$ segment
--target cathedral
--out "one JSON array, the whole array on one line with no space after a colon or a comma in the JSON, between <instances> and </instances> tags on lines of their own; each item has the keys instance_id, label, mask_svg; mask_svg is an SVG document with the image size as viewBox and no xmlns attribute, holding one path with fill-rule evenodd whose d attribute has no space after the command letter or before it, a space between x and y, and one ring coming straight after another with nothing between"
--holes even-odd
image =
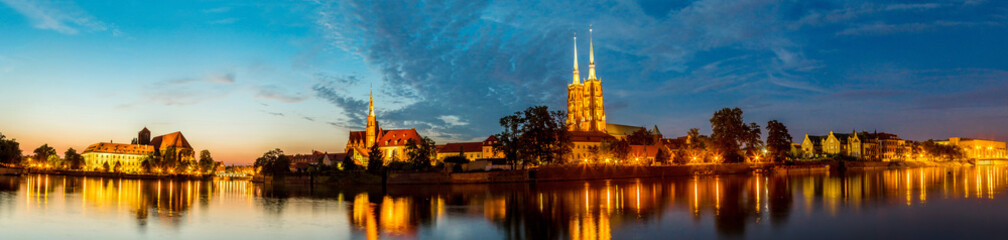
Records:
<instances>
[{"instance_id":1,"label":"cathedral","mask_svg":"<svg viewBox=\"0 0 1008 240\"><path fill-rule=\"evenodd\" d=\"M572 83L568 85L568 114L567 123L569 131L579 131L606 132L606 116L604 110L603 97L601 85L601 81L596 77L593 47L593 42L590 35L589 68L588 77L583 84L581 81L578 66L576 37L574 37L574 50L573 73Z\"/></svg>"},{"instance_id":2,"label":"cathedral","mask_svg":"<svg viewBox=\"0 0 1008 240\"><path fill-rule=\"evenodd\" d=\"M390 161L396 161L406 159L405 152L405 147L407 140L413 139L419 143L422 139L415 129L398 129L388 130L380 128L376 118L373 101L373 92L369 97L369 109L365 131L350 131L348 140L345 151L357 164L366 166L370 153L370 148L376 144L379 148L383 160L386 164Z\"/></svg>"},{"instance_id":3,"label":"cathedral","mask_svg":"<svg viewBox=\"0 0 1008 240\"><path fill-rule=\"evenodd\" d=\"M595 67L593 39L590 34L589 43L589 63L588 78L581 81L578 63L576 37L574 37L573 81L568 85L567 112L567 128L570 133L572 144L572 160L587 161L590 155L590 149L599 147L604 140L626 139L630 135L637 131L646 131L661 140L661 135L656 126L650 131L642 127L608 123L606 119L601 82L596 75ZM650 153L644 157L653 159L657 148L653 146L639 146L639 148L648 149Z\"/></svg>"}]
</instances>

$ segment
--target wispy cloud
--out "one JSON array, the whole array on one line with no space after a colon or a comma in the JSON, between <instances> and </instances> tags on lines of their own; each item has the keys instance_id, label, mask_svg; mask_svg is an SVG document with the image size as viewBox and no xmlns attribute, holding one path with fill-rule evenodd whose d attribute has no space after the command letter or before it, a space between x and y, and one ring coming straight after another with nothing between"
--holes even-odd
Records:
<instances>
[{"instance_id":1,"label":"wispy cloud","mask_svg":"<svg viewBox=\"0 0 1008 240\"><path fill-rule=\"evenodd\" d=\"M303 101L305 98L301 96L294 95L286 93L283 89L277 86L271 86L264 86L260 87L255 97L263 99L273 100L282 102L291 103L295 103Z\"/></svg>"},{"instance_id":2,"label":"wispy cloud","mask_svg":"<svg viewBox=\"0 0 1008 240\"><path fill-rule=\"evenodd\" d=\"M0 0L30 20L35 28L54 31L65 34L76 34L82 31L95 32L102 32L109 31L115 36L120 36L124 34L113 24L103 22L92 16L71 2L59 2L59 3L43 0L36 1L20 0Z\"/></svg>"}]
</instances>

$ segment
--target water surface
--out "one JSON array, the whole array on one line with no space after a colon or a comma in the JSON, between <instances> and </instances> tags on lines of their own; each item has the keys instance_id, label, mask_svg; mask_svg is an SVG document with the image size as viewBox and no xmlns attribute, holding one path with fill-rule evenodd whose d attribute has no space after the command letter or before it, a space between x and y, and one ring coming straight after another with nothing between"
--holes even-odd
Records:
<instances>
[{"instance_id":1,"label":"water surface","mask_svg":"<svg viewBox=\"0 0 1008 240\"><path fill-rule=\"evenodd\" d=\"M633 179L515 184L333 188L329 187L267 187L244 181L197 181L139 180L38 175L0 178L0 231L5 239L370 239L610 239L735 238L841 239L862 238L935 239L1002 239L1008 220L1008 167L929 168L779 175L763 174L704 176L657 179Z\"/></svg>"}]
</instances>

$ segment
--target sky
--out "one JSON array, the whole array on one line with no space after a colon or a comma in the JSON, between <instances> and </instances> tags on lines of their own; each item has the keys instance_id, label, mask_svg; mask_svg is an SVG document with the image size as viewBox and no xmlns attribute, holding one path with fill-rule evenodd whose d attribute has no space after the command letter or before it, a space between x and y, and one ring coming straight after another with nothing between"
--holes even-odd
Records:
<instances>
[{"instance_id":1,"label":"sky","mask_svg":"<svg viewBox=\"0 0 1008 240\"><path fill-rule=\"evenodd\" d=\"M746 121L763 125L771 119L785 123L797 142L807 134L860 131L890 132L912 140L943 139L956 136L1008 141L1008 1L932 1L705 0L695 1L369 1L52 1L0 0L0 133L17 140L26 154L46 143L61 153L71 147L80 151L92 144L105 141L129 143L144 126L156 136L180 130L197 150L206 149L225 164L248 164L270 149L279 148L288 153L343 152L349 131L364 129L369 89L373 89L377 116L383 129L412 128L439 143L480 140L500 131L499 117L536 105L566 111L566 88L571 80L575 34L582 78L587 78L589 35L594 42L597 77L602 81L607 122L649 127L657 125L666 137L682 136L692 127L709 134L711 113L725 107L741 107Z\"/></svg>"}]
</instances>

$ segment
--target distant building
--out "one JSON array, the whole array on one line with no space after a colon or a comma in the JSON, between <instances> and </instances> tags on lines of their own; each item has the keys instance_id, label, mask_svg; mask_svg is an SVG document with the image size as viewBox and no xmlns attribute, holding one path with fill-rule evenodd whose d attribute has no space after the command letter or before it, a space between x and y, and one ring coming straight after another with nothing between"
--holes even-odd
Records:
<instances>
[{"instance_id":1,"label":"distant building","mask_svg":"<svg viewBox=\"0 0 1008 240\"><path fill-rule=\"evenodd\" d=\"M291 171L302 171L313 166L334 166L335 163L338 163L344 159L346 155L345 153L329 153L317 151L312 151L312 154L302 154L288 155L291 161L290 168Z\"/></svg>"},{"instance_id":2,"label":"distant building","mask_svg":"<svg viewBox=\"0 0 1008 240\"><path fill-rule=\"evenodd\" d=\"M173 147L179 155L179 159L183 161L195 161L195 152L190 144L180 132L175 132L151 138L149 129L145 128L138 133L138 137L135 144L124 144L109 142L101 142L90 145L83 151L82 155L85 161L84 169L91 170L103 170L107 164L110 170L118 164L121 172L139 172L142 168L142 162L148 154L162 155Z\"/></svg>"},{"instance_id":3,"label":"distant building","mask_svg":"<svg viewBox=\"0 0 1008 240\"><path fill-rule=\"evenodd\" d=\"M461 153L463 157L472 161L479 159L498 159L504 157L503 153L493 151L493 145L498 141L495 136L491 135L488 138L481 142L471 142L449 143L436 146L437 149L436 158L439 162L450 156L456 156Z\"/></svg>"},{"instance_id":4,"label":"distant building","mask_svg":"<svg viewBox=\"0 0 1008 240\"><path fill-rule=\"evenodd\" d=\"M395 129L391 130L381 129L376 119L373 102L373 93L370 98L369 112L365 131L350 131L349 137L345 151L358 164L366 166L368 158L370 154L370 148L377 144L382 155L382 158L385 164L391 161L400 161L406 159L404 153L406 142L411 139L419 143L422 139L415 129Z\"/></svg>"},{"instance_id":5,"label":"distant building","mask_svg":"<svg viewBox=\"0 0 1008 240\"><path fill-rule=\"evenodd\" d=\"M943 141L937 141L936 143L941 144L958 146L964 151L966 158L981 159L1008 159L1008 153L1006 153L1006 142L990 140L965 138L957 137L953 137Z\"/></svg>"},{"instance_id":6,"label":"distant building","mask_svg":"<svg viewBox=\"0 0 1008 240\"><path fill-rule=\"evenodd\" d=\"M823 153L823 149L822 145L823 141L827 136L817 136L813 135L805 134L805 138L801 144L801 149L805 156L806 157L814 157L819 156Z\"/></svg>"},{"instance_id":7,"label":"distant building","mask_svg":"<svg viewBox=\"0 0 1008 240\"><path fill-rule=\"evenodd\" d=\"M847 156L864 160L889 161L901 159L909 152L909 144L904 140L899 138L896 134L859 132L853 131L849 134L843 134L830 131L829 135L821 136L807 135L801 144L802 151L806 157L815 157L828 155Z\"/></svg>"}]
</instances>

